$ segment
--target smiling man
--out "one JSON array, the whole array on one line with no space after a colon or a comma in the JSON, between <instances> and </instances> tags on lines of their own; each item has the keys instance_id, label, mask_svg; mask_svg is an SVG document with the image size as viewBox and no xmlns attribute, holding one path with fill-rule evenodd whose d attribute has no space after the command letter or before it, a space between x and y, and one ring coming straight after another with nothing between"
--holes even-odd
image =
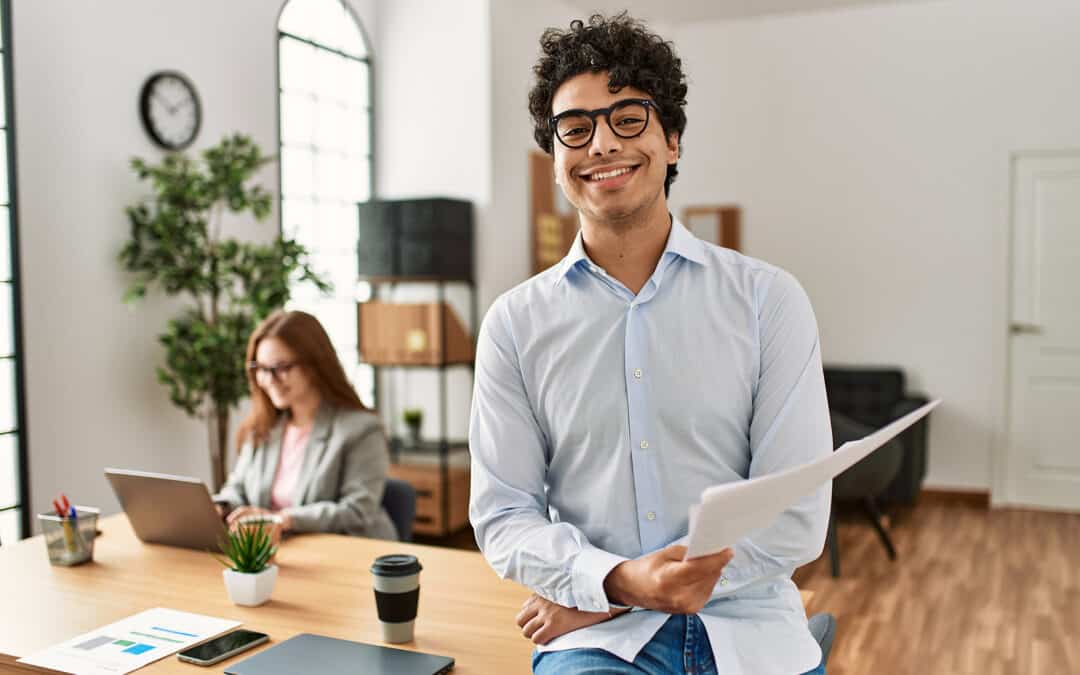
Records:
<instances>
[{"instance_id":1,"label":"smiling man","mask_svg":"<svg viewBox=\"0 0 1080 675\"><path fill-rule=\"evenodd\" d=\"M827 455L832 447L816 322L806 294L793 276L776 267L696 239L668 212L667 194L675 177L685 125L686 80L672 45L624 14L545 31L530 102L537 143L554 158L556 180L579 214L580 232L564 261L500 296L486 315L479 337L470 437L473 461L470 515L480 548L499 574L535 591L516 619L524 634L539 646L532 661L535 673L742 673L750 675L824 673L820 651L811 634L791 572L821 554L828 517L829 485L798 502L773 523L716 555L684 561L689 509L706 487L777 472Z\"/></svg>"}]
</instances>

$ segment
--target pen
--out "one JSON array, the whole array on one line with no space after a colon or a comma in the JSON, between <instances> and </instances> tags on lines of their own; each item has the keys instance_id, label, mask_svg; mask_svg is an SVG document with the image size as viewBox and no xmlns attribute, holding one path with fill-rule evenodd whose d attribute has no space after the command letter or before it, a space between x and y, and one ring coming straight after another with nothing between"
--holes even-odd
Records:
<instances>
[{"instance_id":1,"label":"pen","mask_svg":"<svg viewBox=\"0 0 1080 675\"><path fill-rule=\"evenodd\" d=\"M76 550L75 533L71 523L76 517L76 513L74 507L69 502L65 495L61 493L59 501L54 499L52 503L61 521L66 548L69 553L74 554Z\"/></svg>"}]
</instances>

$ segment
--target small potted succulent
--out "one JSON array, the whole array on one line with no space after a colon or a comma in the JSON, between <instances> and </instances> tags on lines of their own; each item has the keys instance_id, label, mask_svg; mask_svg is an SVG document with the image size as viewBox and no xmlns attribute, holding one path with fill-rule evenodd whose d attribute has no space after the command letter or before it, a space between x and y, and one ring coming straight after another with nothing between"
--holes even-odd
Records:
<instances>
[{"instance_id":1,"label":"small potted succulent","mask_svg":"<svg viewBox=\"0 0 1080 675\"><path fill-rule=\"evenodd\" d=\"M403 420L409 431L410 444L417 447L420 443L420 433L423 417L423 410L416 408L410 408L403 411Z\"/></svg>"},{"instance_id":2,"label":"small potted succulent","mask_svg":"<svg viewBox=\"0 0 1080 675\"><path fill-rule=\"evenodd\" d=\"M245 606L258 606L269 600L276 582L278 571L278 567L270 562L277 551L271 529L260 523L242 523L226 534L224 539L220 544L220 549L227 559L218 558L228 569L223 570L224 581L229 597L235 604Z\"/></svg>"}]
</instances>

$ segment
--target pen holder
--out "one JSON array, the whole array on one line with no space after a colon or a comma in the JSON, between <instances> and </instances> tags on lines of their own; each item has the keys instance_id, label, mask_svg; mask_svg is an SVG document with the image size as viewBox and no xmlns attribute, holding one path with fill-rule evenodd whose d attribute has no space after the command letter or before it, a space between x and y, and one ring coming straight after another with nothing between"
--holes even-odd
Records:
<instances>
[{"instance_id":1,"label":"pen holder","mask_svg":"<svg viewBox=\"0 0 1080 675\"><path fill-rule=\"evenodd\" d=\"M99 511L93 508L75 505L77 518L62 518L52 513L38 513L38 519L46 544L49 560L52 565L70 566L80 564L92 559Z\"/></svg>"}]
</instances>

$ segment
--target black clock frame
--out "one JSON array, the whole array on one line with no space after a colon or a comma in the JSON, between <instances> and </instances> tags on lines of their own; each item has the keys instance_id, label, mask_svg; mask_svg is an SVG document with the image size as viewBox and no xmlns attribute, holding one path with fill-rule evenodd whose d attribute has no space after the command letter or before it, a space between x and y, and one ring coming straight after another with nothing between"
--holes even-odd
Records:
<instances>
[{"instance_id":1,"label":"black clock frame","mask_svg":"<svg viewBox=\"0 0 1080 675\"><path fill-rule=\"evenodd\" d=\"M166 150L175 151L183 150L193 143L201 128L202 118L202 111L201 100L196 89L191 81L181 73L177 71L166 70L153 73L145 82L140 92L139 101L140 117L145 130L156 145ZM174 144L160 137L157 133L150 115L150 100L156 83L165 78L173 78L179 80L190 92L193 100L195 112L195 125L190 136L184 143Z\"/></svg>"}]
</instances>

